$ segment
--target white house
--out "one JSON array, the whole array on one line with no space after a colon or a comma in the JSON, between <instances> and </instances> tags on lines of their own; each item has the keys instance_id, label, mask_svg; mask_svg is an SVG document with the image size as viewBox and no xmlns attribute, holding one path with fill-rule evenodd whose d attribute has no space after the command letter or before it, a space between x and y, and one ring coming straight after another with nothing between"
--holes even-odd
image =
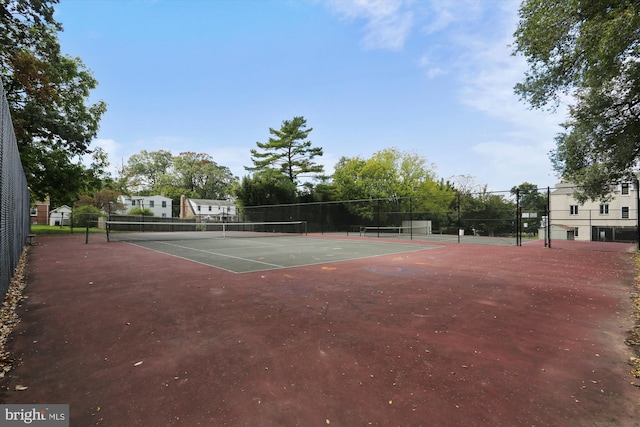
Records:
<instances>
[{"instance_id":1,"label":"white house","mask_svg":"<svg viewBox=\"0 0 640 427\"><path fill-rule=\"evenodd\" d=\"M160 195L148 196L124 196L122 195L118 197L118 203L125 207L125 208L117 213L125 214L134 208L139 208L148 209L152 211L155 217L165 217L169 218L172 217L172 199Z\"/></svg>"},{"instance_id":2,"label":"white house","mask_svg":"<svg viewBox=\"0 0 640 427\"><path fill-rule=\"evenodd\" d=\"M49 212L49 226L56 226L69 225L71 222L71 218L72 210L68 205L63 205L54 209Z\"/></svg>"},{"instance_id":3,"label":"white house","mask_svg":"<svg viewBox=\"0 0 640 427\"><path fill-rule=\"evenodd\" d=\"M238 213L234 201L230 200L217 200L193 199L182 196L180 206L180 218L197 217L205 221L222 222L238 222Z\"/></svg>"},{"instance_id":4,"label":"white house","mask_svg":"<svg viewBox=\"0 0 640 427\"><path fill-rule=\"evenodd\" d=\"M558 226L558 232L566 233L567 230L572 229L574 233L567 233L567 238L584 241L637 241L638 191L634 182L623 182L613 187L610 200L605 202L587 202L580 204L574 197L575 185L568 183L557 184L555 190L550 193L550 226ZM544 234L541 229L540 237L544 239Z\"/></svg>"}]
</instances>

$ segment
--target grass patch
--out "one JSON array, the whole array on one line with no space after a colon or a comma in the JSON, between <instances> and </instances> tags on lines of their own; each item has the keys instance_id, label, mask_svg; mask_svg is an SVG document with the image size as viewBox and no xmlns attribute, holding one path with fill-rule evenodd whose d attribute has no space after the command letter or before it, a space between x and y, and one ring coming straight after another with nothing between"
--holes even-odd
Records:
<instances>
[{"instance_id":1,"label":"grass patch","mask_svg":"<svg viewBox=\"0 0 640 427\"><path fill-rule=\"evenodd\" d=\"M38 235L39 234L75 234L86 233L86 227L75 227L71 228L70 226L55 226L45 225L31 224L31 233ZM90 233L105 233L105 231L98 228L92 227L88 229Z\"/></svg>"}]
</instances>

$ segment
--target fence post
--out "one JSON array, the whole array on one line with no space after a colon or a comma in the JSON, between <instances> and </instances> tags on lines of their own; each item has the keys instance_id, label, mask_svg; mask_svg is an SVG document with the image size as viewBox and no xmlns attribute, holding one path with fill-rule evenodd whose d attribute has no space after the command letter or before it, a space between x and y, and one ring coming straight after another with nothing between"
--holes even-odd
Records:
<instances>
[{"instance_id":1,"label":"fence post","mask_svg":"<svg viewBox=\"0 0 640 427\"><path fill-rule=\"evenodd\" d=\"M457 240L459 244L460 242L460 237L461 217L461 208L460 197L460 193L458 190L457 195L458 220L457 229Z\"/></svg>"},{"instance_id":2,"label":"fence post","mask_svg":"<svg viewBox=\"0 0 640 427\"><path fill-rule=\"evenodd\" d=\"M520 207L519 202L520 189L518 187L516 190L516 217L515 221L516 241L516 246L520 246L521 244L520 237L521 239L520 233L521 229L520 224L521 218L521 211Z\"/></svg>"},{"instance_id":3,"label":"fence post","mask_svg":"<svg viewBox=\"0 0 640 427\"><path fill-rule=\"evenodd\" d=\"M378 239L380 236L380 209L381 199L377 199L377 212L376 217L377 215L376 223L377 231L377 235Z\"/></svg>"},{"instance_id":4,"label":"fence post","mask_svg":"<svg viewBox=\"0 0 640 427\"><path fill-rule=\"evenodd\" d=\"M547 229L548 243L548 247L551 248L552 247L551 240L551 220L550 211L551 213L550 206L550 188L548 185L547 192Z\"/></svg>"},{"instance_id":5,"label":"fence post","mask_svg":"<svg viewBox=\"0 0 640 427\"><path fill-rule=\"evenodd\" d=\"M635 182L636 194L636 207L637 215L636 222L637 238L638 250L640 250L640 189L639 187L640 183L638 179L636 178Z\"/></svg>"},{"instance_id":6,"label":"fence post","mask_svg":"<svg viewBox=\"0 0 640 427\"><path fill-rule=\"evenodd\" d=\"M410 240L413 240L413 224L412 205L412 196L409 196L409 216L410 236Z\"/></svg>"}]
</instances>

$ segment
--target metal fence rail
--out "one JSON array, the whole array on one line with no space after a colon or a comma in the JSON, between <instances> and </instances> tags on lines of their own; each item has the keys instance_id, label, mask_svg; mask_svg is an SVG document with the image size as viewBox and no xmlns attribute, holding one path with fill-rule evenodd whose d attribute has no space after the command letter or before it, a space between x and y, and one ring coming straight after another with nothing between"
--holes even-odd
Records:
<instances>
[{"instance_id":1,"label":"metal fence rail","mask_svg":"<svg viewBox=\"0 0 640 427\"><path fill-rule=\"evenodd\" d=\"M0 84L0 89L2 96L0 102L0 295L3 299L7 291L15 269L23 251L30 227L29 218L30 201L26 178L22 167L7 100L5 94L4 89Z\"/></svg>"}]
</instances>

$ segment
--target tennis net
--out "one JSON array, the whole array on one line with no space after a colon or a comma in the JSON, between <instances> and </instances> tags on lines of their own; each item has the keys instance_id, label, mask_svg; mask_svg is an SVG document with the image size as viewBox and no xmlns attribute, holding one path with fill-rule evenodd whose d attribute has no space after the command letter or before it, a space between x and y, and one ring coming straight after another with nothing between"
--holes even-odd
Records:
<instances>
[{"instance_id":1,"label":"tennis net","mask_svg":"<svg viewBox=\"0 0 640 427\"><path fill-rule=\"evenodd\" d=\"M415 225L411 226L360 226L360 237L409 237L413 235L425 235L429 234L429 228L425 225Z\"/></svg>"},{"instance_id":2,"label":"tennis net","mask_svg":"<svg viewBox=\"0 0 640 427\"><path fill-rule=\"evenodd\" d=\"M307 234L307 221L256 222L241 223L237 222L216 223L210 222L191 222L187 223L181 222L156 222L106 221L107 241L173 241L199 239L263 237L271 237L301 235Z\"/></svg>"}]
</instances>

